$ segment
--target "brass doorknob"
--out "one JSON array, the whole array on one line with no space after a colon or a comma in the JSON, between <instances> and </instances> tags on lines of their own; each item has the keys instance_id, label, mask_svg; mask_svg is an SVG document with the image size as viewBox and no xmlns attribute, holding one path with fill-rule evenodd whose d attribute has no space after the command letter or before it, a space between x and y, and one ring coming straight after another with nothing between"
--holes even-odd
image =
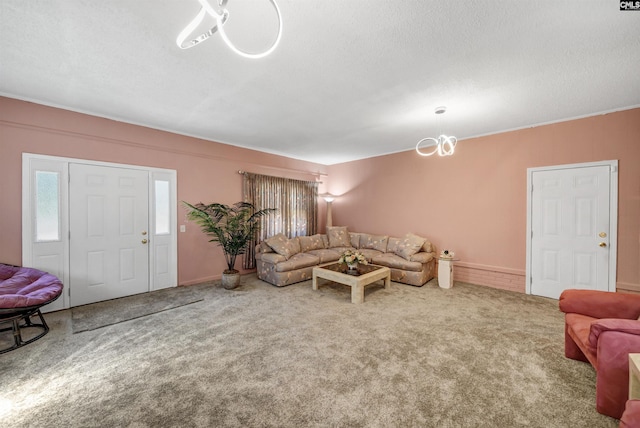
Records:
<instances>
[{"instance_id":1,"label":"brass doorknob","mask_svg":"<svg viewBox=\"0 0 640 428\"><path fill-rule=\"evenodd\" d=\"M604 242L600 242L599 245L601 247L606 247L607 244Z\"/></svg>"},{"instance_id":2,"label":"brass doorknob","mask_svg":"<svg viewBox=\"0 0 640 428\"><path fill-rule=\"evenodd\" d=\"M147 239L143 239L141 242L144 244L147 244L148 240L147 242Z\"/></svg>"}]
</instances>

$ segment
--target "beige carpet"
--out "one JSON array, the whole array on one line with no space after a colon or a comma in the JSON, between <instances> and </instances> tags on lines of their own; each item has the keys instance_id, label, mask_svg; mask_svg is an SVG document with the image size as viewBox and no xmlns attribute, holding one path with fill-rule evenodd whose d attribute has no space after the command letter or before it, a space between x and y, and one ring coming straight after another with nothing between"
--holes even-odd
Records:
<instances>
[{"instance_id":1,"label":"beige carpet","mask_svg":"<svg viewBox=\"0 0 640 428\"><path fill-rule=\"evenodd\" d=\"M204 301L91 331L72 335L71 310L45 315L53 331L41 340L0 357L0 424L9 427L492 427L616 427L618 421L595 412L595 373L589 365L563 358L563 318L554 300L459 283L449 290L439 289L435 280L421 288L394 283L389 291L375 285L367 290L364 305L349 304L349 289L339 285L324 286L314 293L309 282L278 289L249 275L238 290L228 291L215 284L195 285L190 291L199 293Z\"/></svg>"}]
</instances>

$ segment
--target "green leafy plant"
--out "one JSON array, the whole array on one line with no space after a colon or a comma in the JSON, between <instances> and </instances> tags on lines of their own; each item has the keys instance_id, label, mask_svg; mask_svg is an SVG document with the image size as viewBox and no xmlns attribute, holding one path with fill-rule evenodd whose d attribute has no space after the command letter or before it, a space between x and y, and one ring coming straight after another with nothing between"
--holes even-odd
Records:
<instances>
[{"instance_id":1,"label":"green leafy plant","mask_svg":"<svg viewBox=\"0 0 640 428\"><path fill-rule=\"evenodd\" d=\"M224 273L229 274L239 272L234 268L237 256L245 253L249 244L255 236L260 226L260 218L276 211L273 207L257 211L251 203L245 202L238 202L230 206L218 203L205 204L201 203L193 205L183 201L184 206L188 209L187 218L199 225L204 233L211 237L210 242L218 243L222 248L228 268Z\"/></svg>"}]
</instances>

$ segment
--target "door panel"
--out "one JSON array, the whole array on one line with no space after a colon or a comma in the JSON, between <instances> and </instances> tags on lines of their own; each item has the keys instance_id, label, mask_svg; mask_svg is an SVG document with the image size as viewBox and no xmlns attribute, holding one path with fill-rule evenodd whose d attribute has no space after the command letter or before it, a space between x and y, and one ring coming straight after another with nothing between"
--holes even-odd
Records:
<instances>
[{"instance_id":1,"label":"door panel","mask_svg":"<svg viewBox=\"0 0 640 428\"><path fill-rule=\"evenodd\" d=\"M66 257L68 232L66 219L62 220L62 214L68 205L67 192L67 174L66 165L47 159L40 159L28 158L23 155L23 229L22 254L23 264L52 274L61 279L65 288L62 295L55 301L43 307L41 311L46 312L63 309L68 306L68 274Z\"/></svg>"},{"instance_id":2,"label":"door panel","mask_svg":"<svg viewBox=\"0 0 640 428\"><path fill-rule=\"evenodd\" d=\"M176 234L176 220L174 210L176 203L174 196L176 194L175 181L169 174L153 172L152 177L153 183L154 208L152 212L151 229L149 230L154 256L151 262L152 288L156 290L173 286L176 282L175 274L176 254L174 250Z\"/></svg>"},{"instance_id":3,"label":"door panel","mask_svg":"<svg viewBox=\"0 0 640 428\"><path fill-rule=\"evenodd\" d=\"M98 166L72 163L69 167L70 179L70 272L71 306L75 306L149 291L149 261L148 246L145 241L148 224L148 175L146 171L123 168Z\"/></svg>"},{"instance_id":4,"label":"door panel","mask_svg":"<svg viewBox=\"0 0 640 428\"><path fill-rule=\"evenodd\" d=\"M531 222L532 231L531 244L531 293L546 297L557 298L564 289L573 288L609 290L609 270L610 202L610 166L592 166L540 171L534 171L532 175L533 184Z\"/></svg>"}]
</instances>

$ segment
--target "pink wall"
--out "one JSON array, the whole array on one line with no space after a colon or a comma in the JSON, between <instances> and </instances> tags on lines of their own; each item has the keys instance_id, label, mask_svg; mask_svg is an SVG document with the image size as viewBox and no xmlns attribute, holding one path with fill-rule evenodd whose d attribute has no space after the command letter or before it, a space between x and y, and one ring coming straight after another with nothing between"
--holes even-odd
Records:
<instances>
[{"instance_id":1,"label":"pink wall","mask_svg":"<svg viewBox=\"0 0 640 428\"><path fill-rule=\"evenodd\" d=\"M21 154L25 152L173 169L178 171L178 200L232 203L242 199L240 170L307 180L321 179L324 183L319 189L343 196L333 202L333 225L348 225L351 230L400 236L410 231L429 237L438 247L454 249L463 260L457 270L458 280L524 291L526 208L526 168L532 167L619 159L618 288L640 292L640 109L632 110L462 141L452 158L421 158L412 151L331 166L325 166L197 139L15 100L0 97L0 193L3 201L0 219L0 261L21 264ZM179 224L187 224L187 232L178 234L179 283L184 284L219 277L225 267L222 255L192 223L186 223L183 210L179 207ZM319 224L324 229L325 204L321 201Z\"/></svg>"},{"instance_id":2,"label":"pink wall","mask_svg":"<svg viewBox=\"0 0 640 428\"><path fill-rule=\"evenodd\" d=\"M3 200L0 218L0 261L15 264L21 264L21 161L23 152L171 169L177 170L178 182L178 201L234 203L242 199L240 170L297 179L314 180L326 171L326 166L192 138L161 131L6 98L0 97L0 194ZM209 243L207 237L201 233L195 224L186 222L183 209L178 207L178 224L187 224L186 233L178 233L178 279L180 284L188 284L219 277L226 266L220 249ZM236 268L242 267L239 259Z\"/></svg>"},{"instance_id":3,"label":"pink wall","mask_svg":"<svg viewBox=\"0 0 640 428\"><path fill-rule=\"evenodd\" d=\"M619 159L618 250L617 285L619 290L640 291L640 108L625 111L461 141L453 157L422 158L412 151L336 165L329 167L329 192L342 196L333 202L333 225L348 225L350 230L399 236L412 232L429 237L439 249L453 249L462 260L457 271L457 279L524 292L526 259L526 168Z\"/></svg>"}]
</instances>

